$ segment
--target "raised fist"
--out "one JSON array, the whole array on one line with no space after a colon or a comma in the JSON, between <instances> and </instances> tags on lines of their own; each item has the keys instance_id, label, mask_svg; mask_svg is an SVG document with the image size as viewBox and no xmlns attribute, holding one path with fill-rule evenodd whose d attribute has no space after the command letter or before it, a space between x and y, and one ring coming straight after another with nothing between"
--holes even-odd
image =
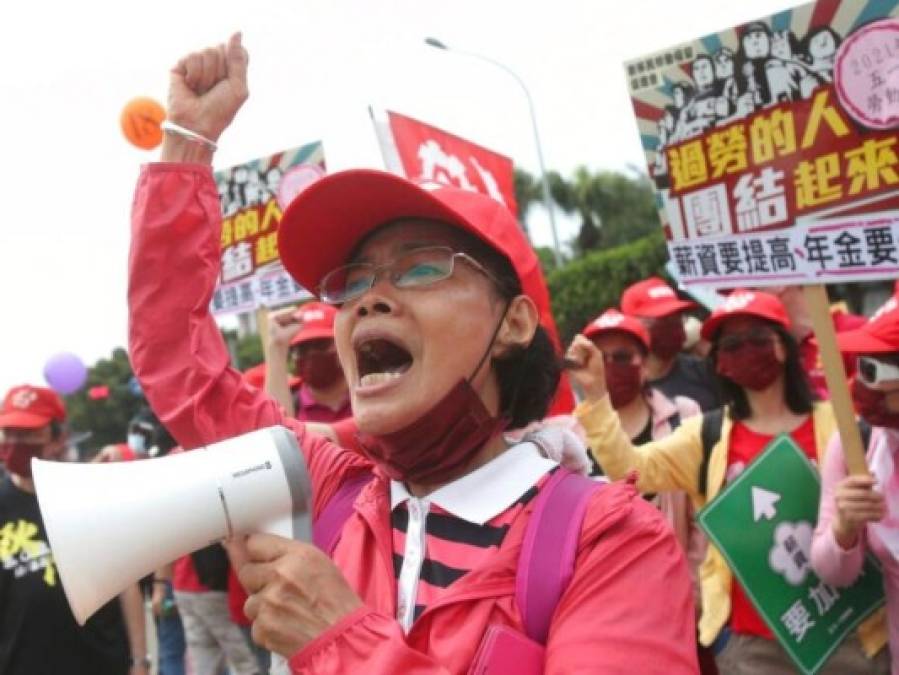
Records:
<instances>
[{"instance_id":1,"label":"raised fist","mask_svg":"<svg viewBox=\"0 0 899 675\"><path fill-rule=\"evenodd\" d=\"M241 33L235 33L225 44L192 53L182 58L170 72L170 86L168 100L168 119L174 123L216 142L233 119L248 96L247 79L248 54L241 43Z\"/></svg>"}]
</instances>

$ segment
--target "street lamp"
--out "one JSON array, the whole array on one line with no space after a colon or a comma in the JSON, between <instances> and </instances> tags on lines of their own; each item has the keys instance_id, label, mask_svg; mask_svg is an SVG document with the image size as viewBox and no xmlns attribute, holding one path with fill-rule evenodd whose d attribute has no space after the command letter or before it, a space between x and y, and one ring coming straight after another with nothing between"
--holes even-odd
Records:
<instances>
[{"instance_id":1,"label":"street lamp","mask_svg":"<svg viewBox=\"0 0 899 675\"><path fill-rule=\"evenodd\" d=\"M544 205L549 216L555 259L557 266L562 266L562 260L550 190L543 155L533 102L529 91L522 78L507 66L489 57L476 53L464 51L457 49L451 49L443 42L433 37L427 37L424 42L429 46L446 51L450 51L485 61L501 69L514 78L524 92L529 108L539 165Z\"/></svg>"}]
</instances>

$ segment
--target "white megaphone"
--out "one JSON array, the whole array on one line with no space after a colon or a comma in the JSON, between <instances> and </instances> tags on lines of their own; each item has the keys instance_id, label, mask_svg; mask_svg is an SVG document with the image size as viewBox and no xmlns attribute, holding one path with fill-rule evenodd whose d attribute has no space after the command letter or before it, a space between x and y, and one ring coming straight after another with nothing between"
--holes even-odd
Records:
<instances>
[{"instance_id":1,"label":"white megaphone","mask_svg":"<svg viewBox=\"0 0 899 675\"><path fill-rule=\"evenodd\" d=\"M119 463L77 464L32 460L32 471L40 508L53 557L74 616L81 625L104 604L145 575L175 559L230 536L263 531L302 541L311 541L311 488L305 462L291 431L276 425L198 449L155 459Z\"/></svg>"}]
</instances>

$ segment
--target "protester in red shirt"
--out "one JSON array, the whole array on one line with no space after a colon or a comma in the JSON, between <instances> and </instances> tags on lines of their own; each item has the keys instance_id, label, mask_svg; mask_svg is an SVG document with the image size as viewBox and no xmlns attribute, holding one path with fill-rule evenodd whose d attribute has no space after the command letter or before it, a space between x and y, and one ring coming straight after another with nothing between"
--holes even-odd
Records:
<instances>
[{"instance_id":1,"label":"protester in red shirt","mask_svg":"<svg viewBox=\"0 0 899 675\"><path fill-rule=\"evenodd\" d=\"M693 303L679 299L673 289L661 279L653 277L635 283L625 289L621 299L621 312L641 321L648 332L650 340L650 349L646 363L647 378L650 385L669 398L680 396L689 398L697 402L703 411L715 409L721 404L714 378L706 360L683 352L687 337L684 322L685 313L697 306Z\"/></svg>"},{"instance_id":2,"label":"protester in red shirt","mask_svg":"<svg viewBox=\"0 0 899 675\"><path fill-rule=\"evenodd\" d=\"M351 416L348 388L337 354L334 342L334 330L335 308L324 303L310 302L297 309L271 314L269 321L266 350L266 390L283 405L286 413L302 421L331 424ZM293 361L297 387L292 387L289 381L288 363Z\"/></svg>"},{"instance_id":3,"label":"protester in red shirt","mask_svg":"<svg viewBox=\"0 0 899 675\"><path fill-rule=\"evenodd\" d=\"M168 119L190 131L167 132L160 163L144 168L135 194L129 292L131 352L135 370L161 419L187 448L274 424L283 424L295 432L313 485L313 516L317 520L349 481L366 482L331 547L333 560L311 544L254 534L246 544L251 559L238 576L251 593L246 605L255 641L287 658L294 673L467 673L476 659L505 651L506 663L554 674L584 672L694 673L693 606L684 557L662 517L627 484L601 486L561 469L527 441L508 448L503 438L504 427L523 427L546 414L559 380L559 359L545 330L539 327L536 303L539 262L509 210L489 197L450 187L421 186L385 172L358 170L329 175L306 188L286 211L278 229L282 264L297 281L338 307L334 341L347 379L365 456L337 447L284 415L279 405L232 370L206 301L218 275L220 214L211 168L212 146L198 135L217 141L246 97L246 54L237 35L226 46L187 56L172 70ZM590 487L580 528L572 531L571 574L536 639L525 624L525 607L516 601L517 570L524 546L529 523L547 489L562 484Z\"/></svg>"}]
</instances>

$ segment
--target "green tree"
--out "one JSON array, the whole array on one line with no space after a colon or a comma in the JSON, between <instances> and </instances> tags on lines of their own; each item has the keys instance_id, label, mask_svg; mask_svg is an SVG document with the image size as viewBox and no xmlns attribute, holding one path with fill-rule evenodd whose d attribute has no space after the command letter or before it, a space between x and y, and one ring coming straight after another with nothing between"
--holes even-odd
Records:
<instances>
[{"instance_id":1,"label":"green tree","mask_svg":"<svg viewBox=\"0 0 899 675\"><path fill-rule=\"evenodd\" d=\"M581 165L568 179L553 171L547 175L552 199L561 211L574 216L580 221L578 234L571 244L577 258L592 250L613 248L622 244L640 239L660 229L652 183L645 175L637 174L633 176L616 172L603 171L594 173ZM524 170L516 169L515 180L519 217L524 220L533 204L541 200L540 182Z\"/></svg>"},{"instance_id":2,"label":"green tree","mask_svg":"<svg viewBox=\"0 0 899 675\"><path fill-rule=\"evenodd\" d=\"M131 384L133 374L126 350L119 347L113 350L110 358L98 360L93 366L89 367L86 385L79 391L65 398L69 426L73 432L91 432L92 436L81 445L91 454L107 444L124 442L129 421L146 402L142 395ZM108 396L93 401L88 394L89 388L106 385L109 391Z\"/></svg>"},{"instance_id":3,"label":"green tree","mask_svg":"<svg viewBox=\"0 0 899 675\"><path fill-rule=\"evenodd\" d=\"M667 260L667 252L660 227L657 231L642 239L611 249L589 252L581 258L572 261L548 276L548 284L554 315L561 338L565 344L591 320L607 308L618 305L624 289L632 283L651 276L666 276L664 267Z\"/></svg>"},{"instance_id":4,"label":"green tree","mask_svg":"<svg viewBox=\"0 0 899 675\"><path fill-rule=\"evenodd\" d=\"M232 358L232 362L238 370L243 371L264 361L263 347L259 333L251 333L239 338L236 330L224 328L221 332Z\"/></svg>"},{"instance_id":5,"label":"green tree","mask_svg":"<svg viewBox=\"0 0 899 675\"><path fill-rule=\"evenodd\" d=\"M550 178L553 197L563 211L577 216L580 220L579 232L572 246L578 255L583 255L591 250L612 248L641 238L660 228L652 185L646 176L631 177L621 173L604 171L594 174L582 165L574 173L570 179L566 180L555 174Z\"/></svg>"},{"instance_id":6,"label":"green tree","mask_svg":"<svg viewBox=\"0 0 899 675\"><path fill-rule=\"evenodd\" d=\"M530 209L534 203L542 201L542 189L538 180L528 172L515 167L513 176L514 190L517 208L517 216L520 222L525 223Z\"/></svg>"}]
</instances>

